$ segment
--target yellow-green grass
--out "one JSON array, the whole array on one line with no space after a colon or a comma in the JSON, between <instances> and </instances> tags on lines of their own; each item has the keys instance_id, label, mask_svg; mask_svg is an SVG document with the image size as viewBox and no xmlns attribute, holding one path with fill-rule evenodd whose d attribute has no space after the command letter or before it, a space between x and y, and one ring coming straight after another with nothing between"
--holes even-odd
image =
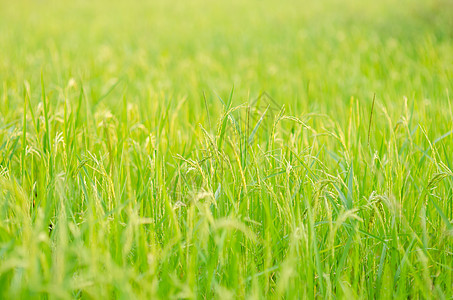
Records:
<instances>
[{"instance_id":1,"label":"yellow-green grass","mask_svg":"<svg viewBox=\"0 0 453 300\"><path fill-rule=\"evenodd\" d=\"M86 299L227 298L427 298L450 299L453 295L453 107L453 4L449 0L405 1L253 1L97 1L1 0L0 13L0 298Z\"/></svg>"}]
</instances>

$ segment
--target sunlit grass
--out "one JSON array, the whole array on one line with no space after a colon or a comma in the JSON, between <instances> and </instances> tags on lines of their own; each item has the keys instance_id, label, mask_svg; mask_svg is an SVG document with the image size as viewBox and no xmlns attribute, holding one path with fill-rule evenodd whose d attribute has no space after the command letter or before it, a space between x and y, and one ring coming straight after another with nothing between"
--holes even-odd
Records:
<instances>
[{"instance_id":1,"label":"sunlit grass","mask_svg":"<svg viewBox=\"0 0 453 300\"><path fill-rule=\"evenodd\" d=\"M0 298L145 298L362 298L452 298L453 275L453 110L451 103L453 84L453 31L451 3L447 1L360 2L355 0L310 2L232 1L153 2L23 1L0 3Z\"/></svg>"}]
</instances>

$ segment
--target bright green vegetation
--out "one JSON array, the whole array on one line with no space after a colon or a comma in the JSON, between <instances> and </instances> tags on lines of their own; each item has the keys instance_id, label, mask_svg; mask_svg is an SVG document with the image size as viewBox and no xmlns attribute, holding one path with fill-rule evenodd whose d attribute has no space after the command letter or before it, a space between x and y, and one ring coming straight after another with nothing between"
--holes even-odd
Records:
<instances>
[{"instance_id":1,"label":"bright green vegetation","mask_svg":"<svg viewBox=\"0 0 453 300\"><path fill-rule=\"evenodd\" d=\"M449 299L453 296L453 20L452 1L312 1L155 1L8 1L0 0L0 298L71 298L92 299L219 298L426 298Z\"/></svg>"}]
</instances>

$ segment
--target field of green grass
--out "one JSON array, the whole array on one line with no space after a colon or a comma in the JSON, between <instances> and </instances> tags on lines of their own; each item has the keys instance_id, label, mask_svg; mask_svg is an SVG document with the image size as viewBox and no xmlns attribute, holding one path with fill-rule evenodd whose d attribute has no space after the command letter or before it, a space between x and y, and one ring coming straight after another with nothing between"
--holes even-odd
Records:
<instances>
[{"instance_id":1,"label":"field of green grass","mask_svg":"<svg viewBox=\"0 0 453 300\"><path fill-rule=\"evenodd\" d=\"M0 0L0 299L191 299L418 298L453 299L453 2L449 0L376 1L340 0L305 1L285 0L176 1Z\"/></svg>"}]
</instances>

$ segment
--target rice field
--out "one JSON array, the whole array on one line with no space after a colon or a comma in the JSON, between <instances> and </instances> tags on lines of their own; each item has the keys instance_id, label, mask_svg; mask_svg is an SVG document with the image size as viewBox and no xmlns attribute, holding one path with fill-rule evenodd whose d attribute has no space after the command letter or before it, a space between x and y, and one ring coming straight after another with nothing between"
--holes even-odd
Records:
<instances>
[{"instance_id":1,"label":"rice field","mask_svg":"<svg viewBox=\"0 0 453 300\"><path fill-rule=\"evenodd\" d=\"M0 0L0 299L391 299L396 298L453 299L453 2L449 0L376 1L340 0L303 1L289 0L172 1Z\"/></svg>"}]
</instances>

